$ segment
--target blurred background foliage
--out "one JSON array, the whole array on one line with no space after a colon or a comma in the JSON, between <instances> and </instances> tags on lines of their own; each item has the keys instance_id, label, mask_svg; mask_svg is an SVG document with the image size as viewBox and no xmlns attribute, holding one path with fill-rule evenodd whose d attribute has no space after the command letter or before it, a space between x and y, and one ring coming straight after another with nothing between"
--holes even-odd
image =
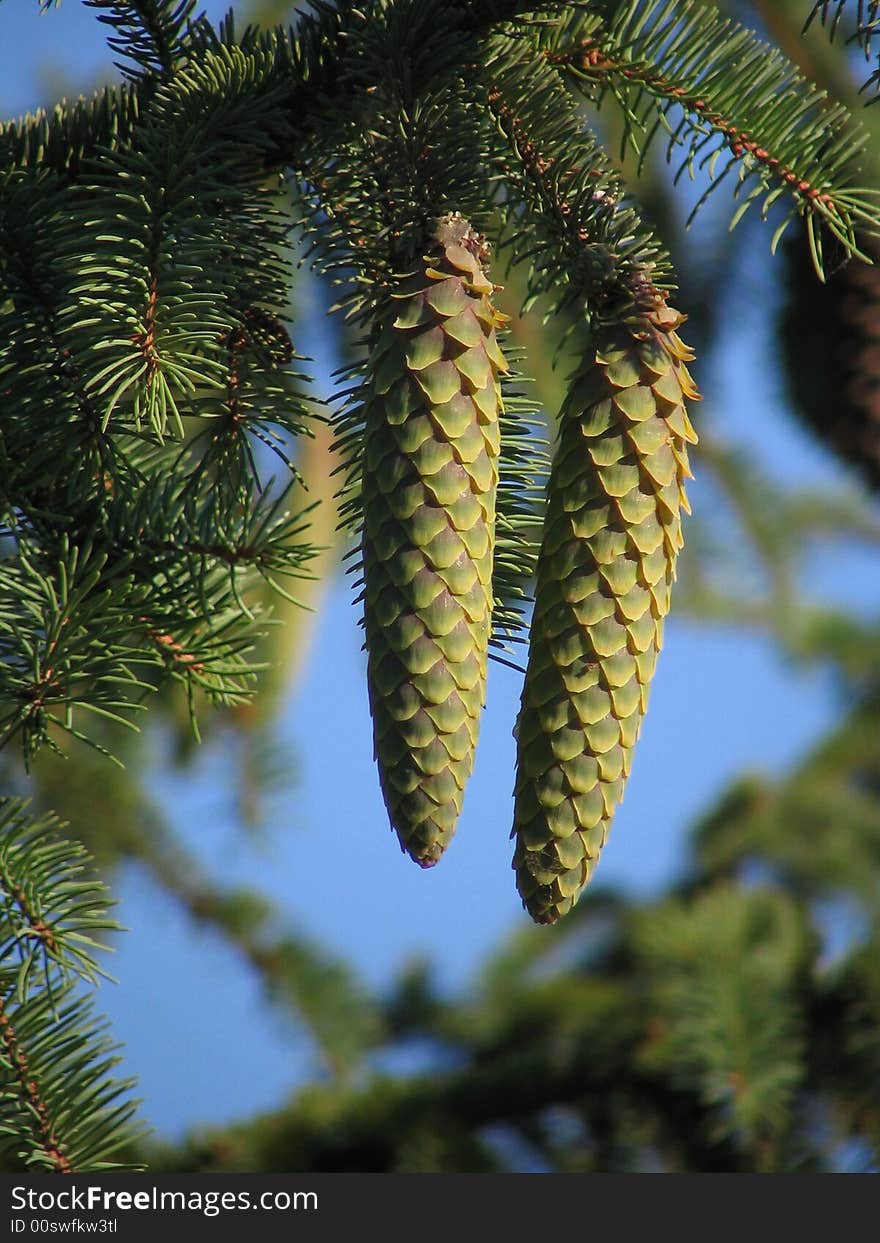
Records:
<instances>
[{"instance_id":1,"label":"blurred background foliage","mask_svg":"<svg viewBox=\"0 0 880 1243\"><path fill-rule=\"evenodd\" d=\"M826 737L776 780L745 773L692 826L685 865L674 884L645 900L594 884L568 919L552 931L523 925L487 963L463 997L439 988L432 961L413 962L381 996L359 979L353 967L296 930L296 909L281 912L259 892L213 884L174 829L151 789L149 757L158 749L184 773L196 754L186 705L171 687L144 732L111 739L127 767L115 768L94 751L76 747L72 763L41 754L28 777L9 748L0 755L5 786L58 813L95 857L111 887L124 864L144 870L194 922L223 937L315 1049L315 1076L272 1111L231 1126L193 1132L181 1142L150 1141L136 1154L160 1171L710 1171L876 1170L880 1161L880 617L810 590L820 570L858 544L875 564L880 534L880 273L852 261L818 284L804 239L791 229L774 265L779 297L767 301L762 327L791 413L823 452L843 464L840 488L816 489L767 473L757 399L751 444L733 443L712 413L713 373L752 291L748 254L767 251L766 225L747 217L729 234L726 211L709 209L685 232L686 206L658 147L637 177L631 156L622 161L633 192L673 254L703 392L693 509L673 607L677 617L759 631L792 661L833 671L839 715ZM307 664L329 585L339 570L333 450L328 430L319 423L313 439L300 438L298 464L315 507L313 541L324 549L297 592L308 611L282 600L274 605L283 622L265 642L261 691L249 705L223 710L199 706L202 737L224 737L224 754L234 758L241 833L259 826L266 797L297 763L278 733L279 714ZM816 27L802 38L806 0L704 0L761 31L836 99L852 107L872 131L867 179L880 186L880 106L864 109L857 93L866 67L847 40L847 16L833 43ZM512 271L505 301L516 343L529 349L549 428L560 402L567 359L553 361L566 325L514 314L522 292ZM303 268L294 291L293 322L322 312L334 294ZM297 6L266 0L247 5L246 17L259 24L291 19ZM623 127L610 106L592 119L614 150ZM351 349L343 327L331 317L332 353L344 365ZM682 770L669 779L686 778L688 739L681 738ZM256 1074L244 1054L240 1074Z\"/></svg>"}]
</instances>

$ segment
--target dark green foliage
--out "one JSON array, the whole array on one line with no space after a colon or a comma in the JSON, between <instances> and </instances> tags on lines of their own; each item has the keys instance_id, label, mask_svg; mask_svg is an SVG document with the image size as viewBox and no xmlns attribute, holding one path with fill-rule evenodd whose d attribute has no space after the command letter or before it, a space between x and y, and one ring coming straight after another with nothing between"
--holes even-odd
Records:
<instances>
[{"instance_id":1,"label":"dark green foliage","mask_svg":"<svg viewBox=\"0 0 880 1243\"><path fill-rule=\"evenodd\" d=\"M125 1098L133 1086L134 1080L115 1081L109 1077L118 1060L115 1047L107 1038L106 1025L96 1020L89 1000L75 994L70 984L58 984L50 991L33 992L21 1001L14 999L3 1003L3 1050L0 1054L3 1099L0 1103L0 1153L13 1169L26 1169L32 1173L62 1173L141 1167L127 1159L115 1159L130 1146L140 1129L130 1126L133 1107ZM6 972L0 972L0 987L8 994L10 983Z\"/></svg>"},{"instance_id":2,"label":"dark green foliage","mask_svg":"<svg viewBox=\"0 0 880 1243\"><path fill-rule=\"evenodd\" d=\"M842 18L855 16L855 27L851 32L847 29L847 42L859 44L867 61L872 58L872 40L880 29L880 3L876 0L828 0L816 0L805 25L805 31L817 17L829 30L832 40L836 37ZM874 102L877 97L876 87L880 81L880 69L874 71L860 89L864 92L870 92L868 102Z\"/></svg>"},{"instance_id":3,"label":"dark green foliage","mask_svg":"<svg viewBox=\"0 0 880 1243\"><path fill-rule=\"evenodd\" d=\"M27 996L32 975L47 980L51 972L77 976L95 985L102 973L91 952L100 947L93 937L119 926L106 915L110 899L105 887L89 875L90 860L83 849L63 839L63 826L50 816L35 820L27 818L23 804L7 798L0 803L0 821L4 832L0 841L0 882L2 886L3 943L0 947L0 959L18 958L19 968L15 991L20 1000Z\"/></svg>"},{"instance_id":4,"label":"dark green foliage","mask_svg":"<svg viewBox=\"0 0 880 1243\"><path fill-rule=\"evenodd\" d=\"M858 647L870 672L843 678L849 712L825 740L778 782L759 775L736 782L696 826L681 881L650 902L592 889L556 930L525 928L488 962L469 994L452 999L437 990L423 965L404 975L385 1003L391 1050L407 1050L418 1040L428 1068L401 1081L374 1074L364 1086L313 1085L302 1090L290 1105L240 1126L195 1135L179 1149L150 1150L151 1164L166 1170L545 1170L575 1172L771 1172L876 1171L880 1142L880 993L878 927L880 909L880 775L876 742L879 714L875 625L850 641L842 675Z\"/></svg>"},{"instance_id":5,"label":"dark green foliage","mask_svg":"<svg viewBox=\"0 0 880 1243\"><path fill-rule=\"evenodd\" d=\"M832 105L774 48L756 43L752 32L695 0L627 0L615 6L607 25L591 14L574 21L559 43L551 44L550 59L572 75L586 95L600 105L608 95L617 101L626 120L625 136L643 156L655 136L666 142L670 161L679 145L686 149L676 178L699 171L711 180L692 215L724 178L735 175L738 206L731 224L736 224L753 204L759 204L764 219L777 201L792 199L791 207L772 235L773 251L791 219L798 215L805 219L816 269L824 271L823 231L853 250L860 222L877 218L873 197L851 183L853 156L866 140L852 131L848 109Z\"/></svg>"},{"instance_id":6,"label":"dark green foliage","mask_svg":"<svg viewBox=\"0 0 880 1243\"><path fill-rule=\"evenodd\" d=\"M563 315L572 307L579 318L612 320L627 313L646 286L668 291L673 283L667 254L643 224L633 203L627 200L609 158L586 127L582 115L543 51L520 39L497 38L489 46L487 105L499 132L493 136L493 157L504 173L512 209L504 241L514 260L527 265L529 303L547 297L555 315Z\"/></svg>"},{"instance_id":7,"label":"dark green foliage","mask_svg":"<svg viewBox=\"0 0 880 1243\"><path fill-rule=\"evenodd\" d=\"M472 995L454 1001L437 994L424 974L404 981L387 1006L397 1040L389 1047L404 1050L416 1039L426 1051L430 1069L400 1081L374 1074L365 1086L333 1085L305 1087L289 1106L241 1126L196 1135L179 1149L151 1150L151 1166L165 1170L429 1171L544 1170L571 1172L781 1172L838 1170L846 1145L875 1168L879 1143L877 926L830 962L815 922L828 895L852 894L860 873L874 881L858 900L861 911L876 922L878 856L840 855L842 870L828 874L822 855L803 849L803 876L812 878L809 896L776 871L773 836L745 833L754 799L732 790L713 823L701 826L685 882L654 902L636 905L592 889L558 930L526 930L489 964ZM790 779L756 794L760 804L790 796L809 771L831 797L839 777L807 765ZM742 876L770 871L766 881L744 884ZM712 848L725 837L723 864ZM804 848L817 836L803 825ZM788 817L792 837L803 827Z\"/></svg>"},{"instance_id":8,"label":"dark green foliage","mask_svg":"<svg viewBox=\"0 0 880 1243\"><path fill-rule=\"evenodd\" d=\"M123 67L128 76L136 77L142 74L170 74L177 68L186 51L188 31L197 0L182 0L170 5L157 0L86 0L87 5L99 11L99 20L110 27L115 33L108 37L108 44L112 51L127 57L137 64L137 71Z\"/></svg>"},{"instance_id":9,"label":"dark green foliage","mask_svg":"<svg viewBox=\"0 0 880 1243\"><path fill-rule=\"evenodd\" d=\"M105 973L93 955L104 948L96 938L119 927L108 915L109 896L104 886L91 876L91 862L83 849L62 837L64 827L51 817L31 820L18 800L0 799L0 1158L15 1168L55 1173L120 1167L119 1153L133 1144L142 1131L132 1123L134 1104L128 1099L133 1080L117 1081L110 1076L119 1059L78 980L94 985Z\"/></svg>"},{"instance_id":10,"label":"dark green foliage","mask_svg":"<svg viewBox=\"0 0 880 1243\"><path fill-rule=\"evenodd\" d=\"M753 204L771 223L772 248L797 216L819 275L874 248L880 214L856 162L869 132L714 2L461 0L314 0L292 30L209 24L188 0L92 0L127 81L0 129L0 747L10 790L32 783L43 806L65 806L105 867L136 860L199 923L226 937L313 1040L328 1081L301 1092L287 1110L155 1159L170 1168L351 1169L780 1170L837 1168L841 1142L875 1160L878 1146L877 809L877 627L802 598L796 563L818 535L878 540L876 519L850 498L780 492L754 464L708 434L701 458L715 500L682 561L682 603L694 615L764 626L795 658L833 663L847 704L845 722L789 779L741 781L701 823L685 880L647 906L591 894L560 934L527 930L491 964L473 999L454 1004L414 970L384 1002L250 890L217 888L168 832L149 794L145 752L131 728L151 703L179 740L182 707L245 735L262 710L252 697L265 668L274 597L294 603L320 544L295 466L314 421L290 323L291 239L353 325L335 429L342 456L343 524L363 530L366 630L382 783L433 777L435 735L423 737L425 669L386 681L377 673L403 630L418 622L433 656L453 597L465 599L476 645L478 676L467 684L469 752L427 834L389 798L397 829L419 858L436 861L460 804L483 698L487 647L523 637L532 579L539 592L520 738L520 764L558 732L569 702L533 689L565 657L559 636L589 664L651 656L603 704L622 730L609 749L583 716L590 758L603 757L602 841L642 715L679 547L688 379L669 391L650 334L679 324L666 238L648 223L602 144L616 137L635 154L637 190L667 225L676 218L653 161L657 150L707 187L735 183L735 224ZM8 1162L58 1170L96 1168L133 1145L129 1108L109 1075L109 1049L81 991L98 973L89 938L110 923L83 856L9 802L0 829L1 1128ZM555 832L548 875L523 863L548 847L545 788L539 815L518 813L522 894L538 919L569 907L599 846ZM456 338L451 310L398 325L402 301L421 314L456 263L436 250L438 220L467 220L487 243L471 293L484 314L480 340ZM478 568L480 605L445 582L441 609L406 596L393 574L428 541L418 524L427 509L481 546L455 567L430 563L430 582ZM574 365L539 556L546 466L536 431L546 401L523 396L530 367L546 376L563 352ZM413 393L425 371L431 440L394 450L389 393ZM485 501L476 533L443 495L471 462L480 396L490 396L484 452L467 487ZM822 906L843 896L857 908L863 927L830 964L820 933ZM850 15L849 32L870 57L878 5L831 0L812 12L831 32ZM612 626L573 611L572 570L606 566L596 592L616 611ZM500 342L523 372L499 382L504 360L494 336L499 253L509 259L510 336ZM719 244L701 287L706 305L724 298L739 252ZM392 1080L374 1069L420 1040L431 1055L427 1072ZM643 554L652 561L650 635L627 610ZM632 512L647 500L661 507L662 550L641 549ZM474 419L462 432L429 373L436 363ZM652 402L647 436L624 419L633 389ZM532 304L546 317L524 355L513 350ZM866 469L866 436L831 439ZM870 375L868 330L854 350L859 381ZM560 528L597 521L559 552ZM716 511L735 516L737 538L720 537ZM87 810L98 781L112 807ZM708 346L720 316L706 315L700 336ZM107 752L130 766L104 776ZM400 518L406 484L420 503ZM615 425L597 425L620 396Z\"/></svg>"},{"instance_id":11,"label":"dark green foliage","mask_svg":"<svg viewBox=\"0 0 880 1243\"><path fill-rule=\"evenodd\" d=\"M132 147L107 156L72 186L54 172L9 171L0 209L4 302L3 414L0 484L5 530L16 542L19 558L5 561L0 589L30 609L27 628L8 609L5 714L9 729L22 728L27 751L50 737L49 716L62 707L61 727L78 732L83 710L128 714L162 672L229 702L243 693L254 671L247 655L259 630L254 585L259 579L302 574L312 552L289 508L292 486L269 491L258 458L266 445L287 464L290 438L307 430L290 341L281 320L287 301L284 223L277 193L261 184L262 151L271 140L276 96L267 89L260 110L247 95L261 64L220 48L203 67L178 75L172 95L155 94ZM213 92L214 107L197 106L195 131L186 118L205 91Z\"/></svg>"},{"instance_id":12,"label":"dark green foliage","mask_svg":"<svg viewBox=\"0 0 880 1243\"><path fill-rule=\"evenodd\" d=\"M780 343L787 360L786 374L793 406L815 434L855 468L875 490L880 489L880 370L875 362L880 338L880 279L876 266L845 264L821 286L812 281L812 272L802 239L795 237L783 252L788 271L788 299L779 318ZM867 246L876 263L880 250L874 241Z\"/></svg>"}]
</instances>

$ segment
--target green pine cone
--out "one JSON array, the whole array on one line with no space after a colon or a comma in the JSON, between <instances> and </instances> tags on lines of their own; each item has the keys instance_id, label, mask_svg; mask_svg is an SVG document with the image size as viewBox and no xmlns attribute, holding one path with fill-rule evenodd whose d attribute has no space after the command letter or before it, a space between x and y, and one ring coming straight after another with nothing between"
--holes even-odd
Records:
<instances>
[{"instance_id":1,"label":"green pine cone","mask_svg":"<svg viewBox=\"0 0 880 1243\"><path fill-rule=\"evenodd\" d=\"M380 333L371 362L370 394L366 411L362 484L364 599L369 693L380 782L389 816L403 849L424 868L439 861L454 832L471 770L485 693L491 620L495 511L499 452L500 372L507 369L494 332L503 317L492 308L493 286L483 269L482 240L456 215L444 218L436 234L437 247L421 273L403 285Z\"/></svg>"},{"instance_id":2,"label":"green pine cone","mask_svg":"<svg viewBox=\"0 0 880 1243\"><path fill-rule=\"evenodd\" d=\"M683 481L690 476L686 444L696 440L683 403L698 396L685 364L693 357L676 332L683 317L663 303L651 313L598 329L593 350L574 376L562 411L559 441L550 478L547 514L539 563L528 661L517 728L518 754L514 823L516 880L523 903L537 923L553 923L574 905L597 861L629 773L668 609L677 553L682 546L681 509L688 510Z\"/></svg>"}]
</instances>

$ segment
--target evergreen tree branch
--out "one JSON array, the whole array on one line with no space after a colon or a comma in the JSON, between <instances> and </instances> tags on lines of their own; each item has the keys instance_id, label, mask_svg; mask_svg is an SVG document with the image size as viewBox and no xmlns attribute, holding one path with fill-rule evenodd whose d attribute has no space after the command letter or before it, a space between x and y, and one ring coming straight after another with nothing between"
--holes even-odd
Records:
<instances>
[{"instance_id":1,"label":"evergreen tree branch","mask_svg":"<svg viewBox=\"0 0 880 1243\"><path fill-rule=\"evenodd\" d=\"M284 314L287 298L286 266L282 251L287 224L263 187L261 155L277 128L278 83L254 102L252 83L272 68L267 58L252 63L233 49L223 49L159 87L132 150L106 154L92 183L82 186L71 204L70 230L77 248L70 258L74 302L66 309L65 326L85 386L100 403L105 422L121 407L138 429L144 422L161 438L170 424L181 435L183 415L190 412L194 397L227 387L230 334L238 328L237 349L246 349L250 339L243 313L249 308L276 317ZM89 262L82 264L82 237L89 238ZM193 112L193 95L202 97L202 106ZM120 213L128 220L125 231L117 227ZM140 194L130 199L130 186L137 185Z\"/></svg>"},{"instance_id":2,"label":"evergreen tree branch","mask_svg":"<svg viewBox=\"0 0 880 1243\"><path fill-rule=\"evenodd\" d=\"M12 982L0 972L0 1081L4 1089L0 1109L0 1151L32 1172L88 1172L111 1168L140 1168L114 1159L142 1137L142 1128L133 1125L134 1104L125 1099L134 1081L111 1079L111 1071L118 1061L105 1034L105 1025L96 1020L90 1000L73 994L71 984L58 983L51 993L33 990L21 1002L15 998Z\"/></svg>"},{"instance_id":3,"label":"evergreen tree branch","mask_svg":"<svg viewBox=\"0 0 880 1243\"><path fill-rule=\"evenodd\" d=\"M874 1169L874 1156L880 1147L880 1104L874 1087L880 1073L880 976L877 968L880 945L876 931L856 953L829 972L815 998L811 1016L812 1029L819 1035L808 1066L815 1089L833 1103L833 1135L839 1142L846 1143L852 1136L865 1150L863 1169Z\"/></svg>"},{"instance_id":4,"label":"evergreen tree branch","mask_svg":"<svg viewBox=\"0 0 880 1243\"><path fill-rule=\"evenodd\" d=\"M761 859L772 867L790 890L811 900L846 892L876 920L880 905L876 879L880 847L880 814L875 791L878 775L875 741L876 688L851 710L844 721L807 755L785 779L775 784L756 779L738 782L727 792L718 809L705 817L696 827L696 868L700 882L740 874L751 860Z\"/></svg>"},{"instance_id":5,"label":"evergreen tree branch","mask_svg":"<svg viewBox=\"0 0 880 1243\"><path fill-rule=\"evenodd\" d=\"M302 14L293 34L281 27L267 33L249 29L238 42L231 16L215 32L206 21L191 26L186 45L186 64L190 67L233 48L254 67L251 103L258 104L265 91L282 90L274 112L273 134L277 140L265 159L266 174L290 162L299 146L314 135L315 125L329 117L357 116L373 84L359 65L359 47L367 22L365 9L372 14L377 1L342 0L337 4L313 0L311 11ZM56 107L51 116L43 112L0 126L0 143L4 167L25 167L37 164L73 179L101 152L129 146L133 125L148 112L158 84L150 77L133 82L100 91L93 99ZM445 6L443 33L449 51L436 70L447 68L455 50L472 51L472 41L484 38L498 23L517 22L522 16L553 6L545 0L457 0Z\"/></svg>"},{"instance_id":6,"label":"evergreen tree branch","mask_svg":"<svg viewBox=\"0 0 880 1243\"><path fill-rule=\"evenodd\" d=\"M28 1119L32 1151L38 1152L52 1172L71 1173L72 1169L69 1159L63 1151L49 1118L48 1108L41 1094L26 1055L20 1044L14 1025L5 1008L4 999L0 996L0 1029L3 1048L2 1058L6 1071L14 1076L17 1091L22 1107L21 1111Z\"/></svg>"},{"instance_id":7,"label":"evergreen tree branch","mask_svg":"<svg viewBox=\"0 0 880 1243\"><path fill-rule=\"evenodd\" d=\"M855 26L847 41L859 45L867 61L872 57L872 38L880 32L880 2L876 0L857 0L855 5L848 0L816 0L804 26L804 32L811 26L817 17L822 25L827 27L833 42L845 13L855 8ZM862 86L861 93L880 85L880 68L876 68ZM880 92L876 91L867 103L875 103Z\"/></svg>"},{"instance_id":8,"label":"evergreen tree branch","mask_svg":"<svg viewBox=\"0 0 880 1243\"><path fill-rule=\"evenodd\" d=\"M632 204L624 200L620 180L580 118L552 69L521 40L499 38L490 47L484 71L489 109L507 143L506 153L495 156L503 164L505 180L523 208L539 226L537 236L525 235L515 226L504 240L518 258L528 263L530 300L553 292L553 314L563 312L570 304L587 305L589 315L616 317L635 307L646 308L671 285L668 259L643 227ZM505 157L513 154L516 162L511 166Z\"/></svg>"},{"instance_id":9,"label":"evergreen tree branch","mask_svg":"<svg viewBox=\"0 0 880 1243\"><path fill-rule=\"evenodd\" d=\"M31 1170L64 1173L121 1167L115 1156L141 1138L142 1130L133 1124L134 1104L126 1099L133 1081L115 1081L109 1074L115 1063L103 1024L94 1018L91 1000L77 989L78 980L94 986L105 973L94 954L105 948L95 937L119 927L108 915L107 889L90 876L90 860L83 849L60 836L61 827L53 817L30 818L20 800L4 799L0 801L0 1153Z\"/></svg>"},{"instance_id":10,"label":"evergreen tree branch","mask_svg":"<svg viewBox=\"0 0 880 1243\"><path fill-rule=\"evenodd\" d=\"M213 884L195 859L165 826L154 823L148 833L124 830L117 844L124 855L136 861L186 913L196 925L220 934L255 973L269 1002L284 1005L316 1044L323 1068L335 1076L351 1078L366 1053L381 1037L381 1017L377 1008L352 971L300 934L279 928L277 914L265 899L248 889L223 889Z\"/></svg>"},{"instance_id":11,"label":"evergreen tree branch","mask_svg":"<svg viewBox=\"0 0 880 1243\"><path fill-rule=\"evenodd\" d=\"M133 71L121 66L128 76L135 79L144 75L155 74L164 77L170 76L186 57L185 35L197 0L86 0L87 6L99 10L99 21L109 26L115 33L107 38L111 50L134 61L137 69Z\"/></svg>"},{"instance_id":12,"label":"evergreen tree branch","mask_svg":"<svg viewBox=\"0 0 880 1243\"><path fill-rule=\"evenodd\" d=\"M774 250L794 214L806 218L816 270L824 278L823 247L820 224L849 252L865 258L857 239L858 232L876 233L880 227L880 214L870 192L855 185L854 160L868 136L854 127L847 109L831 104L775 49L760 42L753 33L693 0L674 4L666 0L627 0L606 26L593 14L556 29L545 42L545 54L589 98L600 106L610 95L618 101L626 117L627 135L643 157L654 137L665 134L669 160L679 145L686 149L676 177L705 173L711 182L691 213L691 219L719 183L733 172L737 175L735 225L752 205L760 202L764 218L784 194L793 198L793 207L776 229L770 247ZM719 174L715 170L724 152L728 155Z\"/></svg>"},{"instance_id":13,"label":"evergreen tree branch","mask_svg":"<svg viewBox=\"0 0 880 1243\"><path fill-rule=\"evenodd\" d=\"M699 1167L729 1171L744 1168L743 1156L726 1136L715 1133L696 1095L647 1069L632 1056L645 1038L648 1017L632 993L616 987L612 977L574 973L536 982L512 980L515 994L487 1032L484 1005L471 1011L479 1027L451 1048L468 1062L462 1069L422 1074L403 1081L377 1077L363 1085L304 1090L288 1108L240 1127L198 1136L180 1152L156 1152L152 1162L155 1169L303 1169L344 1171L461 1170L462 1144L469 1141L466 1169L505 1169L507 1164L492 1151L490 1135L507 1126L517 1133L531 1120L545 1121L556 1107L574 1110L597 1147L606 1122L616 1138L630 1108L643 1120L644 1142L655 1147L666 1170L688 1168L699 1151ZM624 1170L638 1168L638 1153L627 1154L612 1141L605 1161L600 1149L591 1168ZM428 1165L418 1164L425 1131L447 1136L448 1150L428 1148ZM448 1037L431 1024L427 1031L447 1047ZM614 1102L609 1107L607 1085L614 1083Z\"/></svg>"},{"instance_id":14,"label":"evergreen tree branch","mask_svg":"<svg viewBox=\"0 0 880 1243\"><path fill-rule=\"evenodd\" d=\"M4 177L0 199L0 283L4 301L0 313L3 347L0 357L0 384L5 414L0 465L3 475L2 502L8 504L14 497L26 516L28 495L44 508L50 489L58 488L66 496L59 508L69 508L74 494L92 493L117 476L118 458L102 426L101 411L86 387L61 323L67 292L56 256L66 240L64 191L52 174L9 173ZM35 452L22 452L19 436L37 427L40 433Z\"/></svg>"},{"instance_id":15,"label":"evergreen tree branch","mask_svg":"<svg viewBox=\"0 0 880 1243\"><path fill-rule=\"evenodd\" d=\"M313 262L346 289L339 304L364 331L363 354L369 355L377 312L398 289L400 277L419 262L439 218L452 211L480 221L487 217L485 162L479 142L479 118L472 98L456 99L457 83L449 66L457 66L457 46L437 24L434 6L422 1L392 8L373 24L362 42L362 74L372 85L362 114L338 135L338 126L298 152L298 161L305 178L304 224ZM534 573L544 464L541 446L535 434L540 412L523 389L520 376L509 372L502 383L504 393L493 585L495 600L493 646L500 647L521 637L528 582ZM344 402L335 422L344 475L342 515L344 524L358 529L361 518L360 484L364 402L363 362L348 371ZM460 48L471 59L476 51L470 43Z\"/></svg>"},{"instance_id":16,"label":"evergreen tree branch","mask_svg":"<svg viewBox=\"0 0 880 1243\"><path fill-rule=\"evenodd\" d=\"M590 98L618 97L632 132L661 133L686 152L685 172L727 157L743 201L769 211L788 194L808 221L820 269L823 227L854 253L857 227L875 225L874 204L854 184L844 118L737 27L713 26L712 6L654 1L535 6L478 0L442 6L423 0L320 1L292 35L192 21L190 0L97 0L135 79L91 102L4 128L0 142L10 160L0 195L0 716L6 738L22 734L26 758L67 729L102 744L169 677L224 702L240 703L254 680L253 647L266 622L264 586L309 572L306 512L263 471L271 452L289 469L308 426L286 320L289 206L279 190L292 169L311 258L332 276L370 351L409 272L422 274L438 218L459 213L530 269L529 293L588 340L617 325L643 343L672 288L668 260L622 194L619 178L583 123L563 77L575 75ZM846 1047L847 1076L877 1063L866 1034L873 987L860 967L839 991L827 986L809 929L814 903L837 879L876 923L876 628L802 604L791 565L801 546L828 530L877 535L868 519L808 496L766 498L767 484L721 448L708 446L717 479L739 509L747 560L762 559L770 590L738 604L800 656L831 656L844 689L861 697L864 715L800 772L798 789L754 788L720 809L713 844L683 887L635 920L607 905L600 927L576 923L563 947L576 969L558 974L550 954L519 946L481 1014L432 1003L428 990L395 1032L422 1031L457 1067L397 1085L359 1079L302 1096L296 1111L233 1133L238 1161L375 1162L383 1169L464 1161L501 1169L506 1157L485 1128L504 1128L538 1160L601 1168L796 1168L803 1115L832 1087L826 1051L807 1047L803 1023L826 1004ZM103 1159L101 1143L119 1138L112 1088L87 1150L76 1150L76 1117L63 1114L62 1087L81 1117L94 1102L81 1075L107 1057L74 1030L95 1031L66 978L88 972L89 909L63 907L71 873L53 862L43 878L60 900L48 905L0 847L3 1043L0 1056L20 1159L57 1170ZM386 1034L376 1007L338 963L276 925L271 911L246 891L220 891L163 843L149 866L198 920L221 932L304 1019L340 1079ZM543 464L532 447L536 408L511 394L502 421L495 620L515 627L534 564ZM638 413L659 414L693 393L678 338L672 388L618 366L608 381ZM354 515L363 429L361 373L376 361L360 362L341 422ZM493 327L469 346L436 307L441 363L472 349L501 368ZM665 442L674 518L658 536L677 548L685 447ZM744 896L725 883L744 862L768 868L790 896L754 887ZM593 461L596 477L640 494L642 464ZM723 593L700 564L695 595L713 609ZM847 1126L873 1133L846 1085ZM491 279L481 266L477 291L493 324ZM655 593L649 620L656 649L664 604ZM590 514L605 537L615 502ZM459 395L469 401L472 368L464 362ZM812 1160L828 1163L827 1144L811 1139ZM683 412L674 434L689 439Z\"/></svg>"},{"instance_id":17,"label":"evergreen tree branch","mask_svg":"<svg viewBox=\"0 0 880 1243\"><path fill-rule=\"evenodd\" d=\"M20 732L25 758L29 758L44 742L51 742L55 728L81 738L73 712L96 713L128 725L127 714L138 706L134 696L150 688L137 671L154 662L131 640L131 614L146 606L146 590L124 579L125 562L108 563L107 554L89 547L76 548L63 539L59 559L45 563L40 553L19 543L16 559L0 562L0 737L3 745ZM127 586L127 597L120 592L120 584Z\"/></svg>"},{"instance_id":18,"label":"evergreen tree branch","mask_svg":"<svg viewBox=\"0 0 880 1243\"><path fill-rule=\"evenodd\" d=\"M16 799L2 798L0 808L0 963L17 957L19 965L16 992L21 1001L35 976L43 987L48 987L53 970L95 984L106 974L95 959L95 951L107 949L95 939L104 932L118 930L119 925L108 916L109 893L90 873L87 852L60 837L62 827L51 814L33 820L25 814L25 805Z\"/></svg>"},{"instance_id":19,"label":"evergreen tree branch","mask_svg":"<svg viewBox=\"0 0 880 1243\"><path fill-rule=\"evenodd\" d=\"M654 1007L653 1030L643 1054L647 1065L668 1067L673 1080L691 1086L699 1082L701 1095L714 1116L717 1133L738 1135L738 1143L754 1150L756 1167L768 1173L777 1168L792 1116L792 1104L803 1077L803 1047L797 1001L799 978L810 962L810 937L794 904L771 891L756 891L747 897L730 889L717 889L682 907L670 902L637 920L635 945L644 962L653 968Z\"/></svg>"},{"instance_id":20,"label":"evergreen tree branch","mask_svg":"<svg viewBox=\"0 0 880 1243\"><path fill-rule=\"evenodd\" d=\"M109 153L75 192L48 174L12 174L2 199L4 313L9 331L0 365L5 417L0 465L5 530L17 552L0 566L1 589L19 596L3 620L9 657L2 689L4 736L21 731L27 756L62 729L83 736L71 714L104 713L122 720L165 670L219 698L240 699L254 671L244 657L258 630L247 597L256 574L283 591L278 577L300 574L312 551L302 536L303 518L286 511L288 489L274 495L261 482L253 444L270 447L290 467L287 439L306 431L291 342L279 318L287 306L287 269L281 250L288 225L260 183L262 163L255 154L272 129L271 115L251 107L247 129L235 91L247 91L249 67L233 52L213 56L209 73L190 67L154 95L149 121L140 125L133 151ZM197 413L207 433L180 452L166 453L158 440ZM193 132L186 99L209 82L215 91L213 106L200 112ZM86 593L73 596L86 628L72 626L63 607L72 574ZM36 453L24 450L37 421L45 430ZM106 648L90 638L111 622Z\"/></svg>"}]
</instances>

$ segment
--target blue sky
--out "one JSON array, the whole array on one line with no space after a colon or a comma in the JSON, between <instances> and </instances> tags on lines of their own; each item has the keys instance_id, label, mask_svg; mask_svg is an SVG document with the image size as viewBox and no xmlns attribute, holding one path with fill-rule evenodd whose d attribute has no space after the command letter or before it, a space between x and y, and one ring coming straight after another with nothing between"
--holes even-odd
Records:
<instances>
[{"instance_id":1,"label":"blue sky","mask_svg":"<svg viewBox=\"0 0 880 1243\"><path fill-rule=\"evenodd\" d=\"M410 957L426 954L446 988L466 989L482 959L525 919L514 890L508 838L513 777L513 729L520 677L505 667L493 666L479 752L456 842L441 866L424 874L400 854L387 824L373 765L361 639L348 581L337 580L317 625L310 665L285 704L280 730L296 759L296 780L272 796L262 837L245 836L236 820L223 741L207 744L194 767L178 773L157 768L156 788L182 836L217 882L263 888L292 924L352 960L371 984L381 989ZM792 668L762 639L672 618L630 784L601 863L601 881L645 894L671 878L682 860L686 827L729 780L748 768L774 772L790 764L835 718L834 694L825 672ZM101 1001L126 1049L126 1068L140 1076L145 1118L173 1136L199 1122L222 1122L274 1104L314 1069L307 1041L261 999L256 984L231 950L215 936L194 930L169 898L132 870L121 877L122 919L129 928L111 965L121 983L102 988ZM761 254L748 296L732 311L724 352L705 383L713 426L733 440L759 436L765 468L784 482L835 482L837 473L791 422L775 389L763 315L769 260ZM0 11L0 111L8 117L45 102L46 83L94 83L110 63L95 13L71 1L41 17L33 0L6 0ZM815 568L817 592L868 606L880 602L876 571L865 553L855 552ZM233 1078L244 1047L252 1070L247 1078ZM227 7L210 3L205 9L215 17Z\"/></svg>"}]
</instances>

